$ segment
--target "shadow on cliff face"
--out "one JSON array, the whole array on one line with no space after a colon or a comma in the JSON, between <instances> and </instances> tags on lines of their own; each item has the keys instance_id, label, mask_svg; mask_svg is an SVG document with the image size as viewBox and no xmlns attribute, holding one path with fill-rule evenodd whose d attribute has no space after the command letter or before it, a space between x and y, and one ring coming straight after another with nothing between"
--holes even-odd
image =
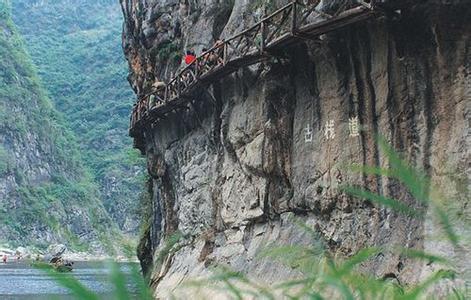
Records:
<instances>
[{"instance_id":1,"label":"shadow on cliff face","mask_svg":"<svg viewBox=\"0 0 471 300\"><path fill-rule=\"evenodd\" d=\"M178 287L171 289L157 287L160 296L170 299L186 299L190 297L198 299L224 298L247 299L276 299L280 298L301 299L309 298L320 299L423 299L432 295L437 298L464 299L470 294L469 286L471 278L460 270L459 261L438 254L401 246L389 247L372 247L362 248L349 258L333 255L325 238L303 218L292 214L282 221L292 226L290 233L297 237L288 244L272 240L267 244L261 243L262 249L253 259L263 269L277 265L285 270L291 270L292 279L283 279L273 283L269 286L259 278L234 269L235 265L222 265L214 261L208 261L213 251L217 251L217 241L207 242L215 238L214 233L206 234L203 247L196 245L190 248L200 248L205 256L199 256L197 261L205 263L206 272L185 279L181 274L171 274L178 278ZM411 167L381 137L378 143L381 151L391 162L389 168L359 165L350 167L353 171L393 178L406 188L416 201L424 203L428 210L414 208L400 200L383 196L360 187L343 186L341 189L351 195L412 218L422 219L426 218L435 223L441 229L441 236L433 236L439 240L445 240L455 250L471 246L471 240L457 231L455 225L460 221L469 226L471 221L461 218L444 205L442 195L430 185L429 177ZM418 282L402 282L395 272L387 273L379 279L369 271L365 264L379 256L384 257L386 251L436 268L428 274L424 274ZM131 265L130 277L122 272L117 265L111 264L109 281L113 287L113 292L121 299L134 299L137 294L140 299L152 299L151 291L146 287L136 268ZM185 248L192 243L187 238L178 233L167 238L154 259L155 267L166 272L170 271L172 263L187 255ZM78 299L99 299L99 296L90 291L74 278L46 270L59 284L67 288ZM154 288L163 279L164 273L160 272L148 279ZM267 272L264 279L275 275ZM130 289L129 281L133 283L134 289ZM192 270L185 271L191 274Z\"/></svg>"}]
</instances>

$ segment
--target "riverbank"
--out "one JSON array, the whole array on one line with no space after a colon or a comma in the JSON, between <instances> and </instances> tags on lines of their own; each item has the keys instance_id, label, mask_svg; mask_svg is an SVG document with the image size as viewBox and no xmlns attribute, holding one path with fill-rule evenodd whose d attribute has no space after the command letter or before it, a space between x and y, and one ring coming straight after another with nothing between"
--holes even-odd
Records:
<instances>
[{"instance_id":1,"label":"riverbank","mask_svg":"<svg viewBox=\"0 0 471 300\"><path fill-rule=\"evenodd\" d=\"M48 256L54 256L54 250L50 250L42 251L33 247L19 247L15 249L11 249L6 247L0 247L0 263L2 263L3 257L6 256L6 261L8 262L22 261L37 260L35 259L43 260ZM96 253L80 252L76 252L65 249L61 256L65 259L70 261L91 262L113 261L123 263L129 262L132 263L138 262L137 257L127 257L123 255L118 255L112 256L104 254ZM54 245L49 248L58 248L62 247L62 245Z\"/></svg>"}]
</instances>

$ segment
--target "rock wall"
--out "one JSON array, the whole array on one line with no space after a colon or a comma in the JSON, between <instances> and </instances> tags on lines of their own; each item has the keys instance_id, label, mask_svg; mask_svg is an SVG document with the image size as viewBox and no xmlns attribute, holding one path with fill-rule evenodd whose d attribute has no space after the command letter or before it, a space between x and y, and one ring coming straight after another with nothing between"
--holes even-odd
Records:
<instances>
[{"instance_id":1,"label":"rock wall","mask_svg":"<svg viewBox=\"0 0 471 300\"><path fill-rule=\"evenodd\" d=\"M332 250L347 256L366 246L402 246L428 250L437 248L437 243L427 240L428 234L438 231L434 226L355 199L339 191L339 184L360 185L386 196L397 198L414 207L425 210L396 181L350 172L347 166L354 163L371 165L390 166L375 139L376 132L381 134L414 166L425 171L438 186L445 186L447 195L453 196L453 203L469 217L470 151L470 21L466 18L470 8L462 1L425 1L420 4L401 3L396 14L387 8L385 16L334 32L313 41L303 41L285 51L285 57L275 57L264 63L240 70L214 84L195 98L193 106L186 110L176 111L145 133L148 169L153 181L152 224L140 247L141 262L151 262L166 237L179 229L186 237L187 243L165 264L156 264L152 274L156 295L164 295L186 278L207 275L209 264L224 263L271 283L290 276L290 271L254 258L265 243L272 241L290 244L309 243L309 238L288 220L294 214L318 231ZM130 66L130 82L137 95L143 95L154 80L168 80L180 66L179 55L184 49L210 47L216 38L229 36L256 21L262 14L262 5L243 0L227 1L183 1L121 0L125 19L123 47ZM394 276L402 283L414 282L434 267L426 267L390 253L383 253L364 267L377 276ZM363 130L357 137L350 136L349 120L357 117ZM461 256L445 246L441 251L450 256ZM306 142L306 134L311 132L313 141ZM335 9L335 2L329 7L321 5L322 9ZM171 56L166 52L171 44Z\"/></svg>"}]
</instances>

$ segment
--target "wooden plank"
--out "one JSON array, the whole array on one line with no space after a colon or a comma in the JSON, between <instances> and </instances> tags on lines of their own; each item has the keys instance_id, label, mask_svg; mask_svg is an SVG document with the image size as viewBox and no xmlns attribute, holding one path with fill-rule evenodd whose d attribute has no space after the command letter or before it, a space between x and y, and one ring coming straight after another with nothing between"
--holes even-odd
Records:
<instances>
[{"instance_id":1,"label":"wooden plank","mask_svg":"<svg viewBox=\"0 0 471 300\"><path fill-rule=\"evenodd\" d=\"M191 100L191 94L199 88L199 84L193 84L189 89L182 93L179 97L169 100L166 104L161 106L155 107L151 110L147 117L141 119L135 127L142 128L143 124L148 122L152 122L159 118L163 117L163 115L172 111L178 106L183 105ZM204 82L208 83L212 82L215 78L222 77L234 72L243 67L249 66L261 61L265 59L267 56L260 55L256 52L252 54L242 58L231 61L225 67L221 67L215 72L211 72L211 74L207 74L198 80L198 82Z\"/></svg>"},{"instance_id":2,"label":"wooden plank","mask_svg":"<svg viewBox=\"0 0 471 300\"><path fill-rule=\"evenodd\" d=\"M321 35L346 26L350 24L359 22L374 16L375 12L370 8L374 5L367 6L364 2L357 7L343 12L336 16L320 22L298 26L297 21L298 4L294 0L265 18L251 27L225 41L222 47L223 63L207 69L200 69L200 63L204 60L204 55L221 53L221 45L212 48L198 57L194 63L181 70L167 85L165 90L164 101L148 110L146 100L152 93L139 97L131 115L129 133L135 140L136 147L145 147L144 138L142 131L146 130L146 124L155 124L162 119L169 113L185 107L193 99L192 95L208 84L219 78L226 76L242 68L262 61L268 57L264 52L273 52L298 42L299 38L308 39ZM315 6L303 12L301 23L313 12L323 14L315 11ZM230 45L238 54L230 60L228 49ZM284 28L284 24L290 15L292 16L291 28ZM262 34L260 47L254 42L258 34ZM280 22L274 24L274 20L279 14L283 14ZM277 27L269 34L269 28L273 24ZM279 31L282 35L270 41ZM237 42L235 48L231 42Z\"/></svg>"},{"instance_id":3,"label":"wooden plank","mask_svg":"<svg viewBox=\"0 0 471 300\"><path fill-rule=\"evenodd\" d=\"M353 23L355 23L369 18L375 14L368 10L363 7L357 7L335 17L331 19L323 21L319 23L312 24L306 25L298 29L298 32L305 34L307 34L312 37L316 35L319 35L327 33ZM267 49L281 47L291 42L297 42L294 40L290 40L294 37L292 34L288 33L271 42L267 45Z\"/></svg>"},{"instance_id":4,"label":"wooden plank","mask_svg":"<svg viewBox=\"0 0 471 300\"><path fill-rule=\"evenodd\" d=\"M317 23L307 25L300 28L300 31L309 32L316 30L321 34L326 33L333 30L358 21L367 18L371 17L373 15L372 11L362 6L361 6L348 10L330 19Z\"/></svg>"},{"instance_id":5,"label":"wooden plank","mask_svg":"<svg viewBox=\"0 0 471 300\"><path fill-rule=\"evenodd\" d=\"M293 5L296 1L291 1L291 2L282 7L277 10L260 21L261 22L266 21L270 21L268 20L274 19L274 17L287 9Z\"/></svg>"},{"instance_id":6,"label":"wooden plank","mask_svg":"<svg viewBox=\"0 0 471 300\"><path fill-rule=\"evenodd\" d=\"M287 7L280 22L276 24L272 22L273 25L276 26L275 30L270 34L268 34L267 41L268 44L270 40L275 37L277 33L282 32L283 25L286 23L292 11L292 9L291 5L288 7Z\"/></svg>"}]
</instances>

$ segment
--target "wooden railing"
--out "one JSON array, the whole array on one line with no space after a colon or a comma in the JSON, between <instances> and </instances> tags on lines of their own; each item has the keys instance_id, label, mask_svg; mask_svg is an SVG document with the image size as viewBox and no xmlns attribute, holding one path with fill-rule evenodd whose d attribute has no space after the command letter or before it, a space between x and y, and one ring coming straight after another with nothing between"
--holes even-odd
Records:
<instances>
[{"instance_id":1,"label":"wooden railing","mask_svg":"<svg viewBox=\"0 0 471 300\"><path fill-rule=\"evenodd\" d=\"M214 46L197 57L194 62L183 69L169 82L165 86L163 90L142 96L136 103L131 116L130 135L134 137L142 137L143 132L139 133L149 122L153 122L157 112L165 107L189 97L194 89L198 84L207 83L217 80L223 75L234 71L241 67L250 65L258 62L280 47L301 38L310 38L365 19L373 15L375 8L374 0L367 2L356 0L333 15L316 10L320 0L296 0L280 8L251 27L226 40L218 41Z\"/></svg>"}]
</instances>

